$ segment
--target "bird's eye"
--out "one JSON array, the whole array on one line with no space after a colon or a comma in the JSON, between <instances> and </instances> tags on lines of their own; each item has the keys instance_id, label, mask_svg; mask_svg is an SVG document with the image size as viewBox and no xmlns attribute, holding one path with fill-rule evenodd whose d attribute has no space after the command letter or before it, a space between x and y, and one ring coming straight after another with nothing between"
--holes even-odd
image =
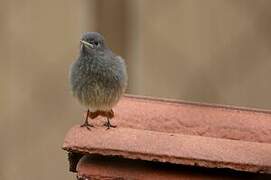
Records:
<instances>
[{"instance_id":1,"label":"bird's eye","mask_svg":"<svg viewBox=\"0 0 271 180\"><path fill-rule=\"evenodd\" d=\"M95 41L94 44L96 46L100 45L99 44L99 42Z\"/></svg>"},{"instance_id":2,"label":"bird's eye","mask_svg":"<svg viewBox=\"0 0 271 180\"><path fill-rule=\"evenodd\" d=\"M97 47L101 46L99 45L101 44L97 41L96 41L93 40L89 42L94 46Z\"/></svg>"}]
</instances>

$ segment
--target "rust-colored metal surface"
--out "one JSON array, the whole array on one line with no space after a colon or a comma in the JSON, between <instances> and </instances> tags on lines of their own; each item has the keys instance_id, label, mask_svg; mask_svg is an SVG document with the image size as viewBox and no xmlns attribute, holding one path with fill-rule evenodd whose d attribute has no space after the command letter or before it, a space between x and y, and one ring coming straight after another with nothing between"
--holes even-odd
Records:
<instances>
[{"instance_id":1,"label":"rust-colored metal surface","mask_svg":"<svg viewBox=\"0 0 271 180\"><path fill-rule=\"evenodd\" d=\"M271 161L271 111L225 106L204 104L140 97L125 96L114 109L115 113L115 117L111 122L119 126L115 129L106 130L102 125L106 120L100 117L91 121L96 127L90 131L77 126L73 127L68 133L64 142L63 148L68 151L74 153L78 152L82 154L89 153L95 153L105 155L120 155L127 158L134 159L140 159L152 161L168 162L180 164L193 165L214 168L229 168L244 171L270 173Z\"/></svg>"},{"instance_id":2,"label":"rust-colored metal surface","mask_svg":"<svg viewBox=\"0 0 271 180\"><path fill-rule=\"evenodd\" d=\"M229 168L237 170L256 172L271 173L271 144L265 143L261 143L214 138L198 136L185 135L174 133L166 133L153 131L124 128L119 128L107 130L104 128L97 128L90 131L79 126L74 126L68 133L65 139L63 148L69 151L74 151L82 153L109 155L115 155L133 159L138 159L152 161L166 162L178 164L192 165L215 168Z\"/></svg>"},{"instance_id":3,"label":"rust-colored metal surface","mask_svg":"<svg viewBox=\"0 0 271 180\"><path fill-rule=\"evenodd\" d=\"M86 178L91 179L130 179L159 180L212 180L225 179L229 180L252 179L270 179L271 175L263 174L257 174L241 172L234 171L223 169L214 169L200 168L189 166L184 166L169 164L136 160L132 160L115 157L103 157L99 156L85 155L79 162L77 167L78 175L77 174L78 179L85 180Z\"/></svg>"}]
</instances>

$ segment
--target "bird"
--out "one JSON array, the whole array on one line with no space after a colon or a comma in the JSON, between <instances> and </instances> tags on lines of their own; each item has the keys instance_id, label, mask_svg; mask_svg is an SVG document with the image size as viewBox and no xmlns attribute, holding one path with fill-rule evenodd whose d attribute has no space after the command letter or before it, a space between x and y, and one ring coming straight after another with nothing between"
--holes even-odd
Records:
<instances>
[{"instance_id":1,"label":"bird","mask_svg":"<svg viewBox=\"0 0 271 180\"><path fill-rule=\"evenodd\" d=\"M84 32L80 40L80 52L78 58L70 65L69 78L70 88L72 93L87 110L85 120L81 127L85 127L90 130L93 125L89 122L89 118L93 119L99 116L106 117L107 120L104 124L108 129L117 127L116 125L112 125L110 121L114 116L114 112L112 108L115 106L123 95L127 87L128 78L125 60L120 56L115 54L105 43L105 39L99 32Z\"/></svg>"}]
</instances>

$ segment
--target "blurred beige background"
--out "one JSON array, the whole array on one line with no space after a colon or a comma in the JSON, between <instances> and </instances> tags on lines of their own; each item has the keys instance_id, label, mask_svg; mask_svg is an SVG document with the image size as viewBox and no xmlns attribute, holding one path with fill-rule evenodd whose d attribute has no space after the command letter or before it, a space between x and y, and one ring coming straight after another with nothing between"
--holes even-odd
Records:
<instances>
[{"instance_id":1,"label":"blurred beige background","mask_svg":"<svg viewBox=\"0 0 271 180\"><path fill-rule=\"evenodd\" d=\"M26 179L30 180L57 179L74 179L74 175L68 172L68 164L66 154L61 148L65 134L70 127L82 121L82 113L85 109L70 95L68 85L68 68L77 56L81 33L85 31L98 31L104 34L110 47L127 60L129 73L129 87L128 92L142 95L180 99L194 101L245 106L271 109L271 82L270 78L271 72L271 0L172 0L168 1L158 0L113 0L109 1L101 0L86 0L76 1L72 0L46 1L24 0L0 0L0 107L0 140L1 144L0 157L0 179L7 180Z\"/></svg>"}]
</instances>

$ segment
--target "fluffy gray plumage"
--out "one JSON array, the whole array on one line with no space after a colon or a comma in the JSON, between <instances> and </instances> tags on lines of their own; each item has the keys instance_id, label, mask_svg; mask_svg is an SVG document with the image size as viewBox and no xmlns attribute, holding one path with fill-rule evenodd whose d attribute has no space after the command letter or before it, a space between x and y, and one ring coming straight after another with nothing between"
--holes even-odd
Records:
<instances>
[{"instance_id":1,"label":"fluffy gray plumage","mask_svg":"<svg viewBox=\"0 0 271 180\"><path fill-rule=\"evenodd\" d=\"M126 66L124 61L121 57L114 54L105 44L104 37L100 34L96 32L87 32L82 35L81 42L80 54L76 61L71 65L70 72L70 84L73 95L78 98L79 102L87 107L91 112L100 111L107 111L111 110L114 105L118 102L120 98L123 94L126 88L127 84L127 77ZM88 43L81 43L86 42Z\"/></svg>"}]
</instances>

